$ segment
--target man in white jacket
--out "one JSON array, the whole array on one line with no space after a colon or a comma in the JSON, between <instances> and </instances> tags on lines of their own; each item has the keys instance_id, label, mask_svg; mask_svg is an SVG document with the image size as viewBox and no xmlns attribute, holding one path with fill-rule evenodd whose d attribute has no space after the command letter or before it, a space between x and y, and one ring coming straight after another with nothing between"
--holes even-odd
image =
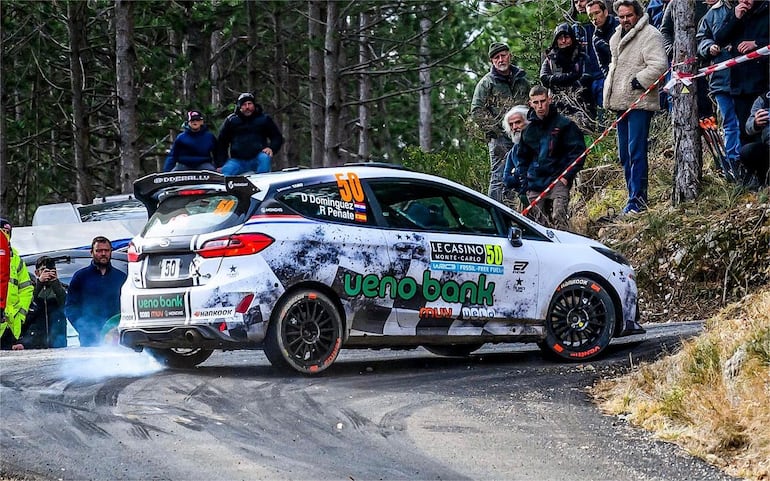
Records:
<instances>
[{"instance_id":1,"label":"man in white jacket","mask_svg":"<svg viewBox=\"0 0 770 481\"><path fill-rule=\"evenodd\" d=\"M616 111L619 116L669 67L661 33L649 23L649 18L638 0L616 0L613 5L621 25L610 39L611 62L604 88L603 97L605 108ZM620 161L623 167L629 195L626 205L622 211L627 214L639 212L647 208L648 169L647 155L649 130L652 117L655 111L660 110L659 93L657 87L639 102L617 126L617 138Z\"/></svg>"}]
</instances>

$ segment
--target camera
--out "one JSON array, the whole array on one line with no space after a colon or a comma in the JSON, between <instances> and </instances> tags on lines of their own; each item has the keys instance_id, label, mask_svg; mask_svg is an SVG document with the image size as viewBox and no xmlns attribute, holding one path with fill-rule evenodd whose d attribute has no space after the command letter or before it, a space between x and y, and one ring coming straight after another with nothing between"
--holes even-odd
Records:
<instances>
[{"instance_id":1,"label":"camera","mask_svg":"<svg viewBox=\"0 0 770 481\"><path fill-rule=\"evenodd\" d=\"M56 268L56 264L54 259L47 259L44 261L44 265L43 265L45 269L55 270Z\"/></svg>"}]
</instances>

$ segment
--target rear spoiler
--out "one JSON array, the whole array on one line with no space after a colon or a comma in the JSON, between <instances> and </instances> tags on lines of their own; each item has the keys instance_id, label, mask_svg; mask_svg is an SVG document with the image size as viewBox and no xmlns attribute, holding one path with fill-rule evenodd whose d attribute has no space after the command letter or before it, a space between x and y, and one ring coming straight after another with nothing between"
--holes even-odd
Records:
<instances>
[{"instance_id":1,"label":"rear spoiler","mask_svg":"<svg viewBox=\"0 0 770 481\"><path fill-rule=\"evenodd\" d=\"M157 209L161 192L171 193L182 190L186 187L194 186L199 189L213 191L225 191L236 196L240 202L248 202L252 195L261 191L244 176L227 176L211 171L178 171L174 172L158 173L148 175L134 181L134 196L144 204L150 217Z\"/></svg>"}]
</instances>

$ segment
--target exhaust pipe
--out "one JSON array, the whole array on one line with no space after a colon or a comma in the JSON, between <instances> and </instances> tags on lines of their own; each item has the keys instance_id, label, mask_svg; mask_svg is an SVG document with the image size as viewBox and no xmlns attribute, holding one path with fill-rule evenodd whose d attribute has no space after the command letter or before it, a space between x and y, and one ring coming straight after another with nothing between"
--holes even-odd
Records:
<instances>
[{"instance_id":1,"label":"exhaust pipe","mask_svg":"<svg viewBox=\"0 0 770 481\"><path fill-rule=\"evenodd\" d=\"M202 338L200 334L197 330L190 329L185 332L184 336L185 340L191 343L195 343L200 342Z\"/></svg>"}]
</instances>

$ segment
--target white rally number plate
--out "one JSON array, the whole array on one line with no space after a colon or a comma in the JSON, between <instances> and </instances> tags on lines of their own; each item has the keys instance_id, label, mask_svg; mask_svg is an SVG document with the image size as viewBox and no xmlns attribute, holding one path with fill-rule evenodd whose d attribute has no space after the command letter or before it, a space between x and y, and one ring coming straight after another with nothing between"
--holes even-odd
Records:
<instances>
[{"instance_id":1,"label":"white rally number plate","mask_svg":"<svg viewBox=\"0 0 770 481\"><path fill-rule=\"evenodd\" d=\"M165 258L161 260L160 271L160 279L176 279L180 276L180 271L181 259L177 258Z\"/></svg>"}]
</instances>

